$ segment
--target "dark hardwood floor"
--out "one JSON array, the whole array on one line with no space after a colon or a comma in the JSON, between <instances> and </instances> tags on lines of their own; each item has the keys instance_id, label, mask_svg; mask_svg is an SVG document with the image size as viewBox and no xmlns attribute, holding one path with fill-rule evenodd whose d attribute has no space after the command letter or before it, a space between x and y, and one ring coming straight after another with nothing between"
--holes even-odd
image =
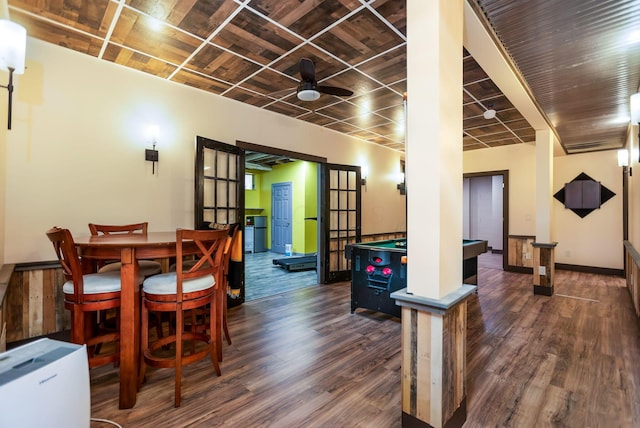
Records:
<instances>
[{"instance_id":1,"label":"dark hardwood floor","mask_svg":"<svg viewBox=\"0 0 640 428\"><path fill-rule=\"evenodd\" d=\"M225 345L221 377L216 378L210 363L205 360L184 369L182 408L173 408L173 370L167 369L153 371L139 393L135 409L118 410L118 370L108 366L91 370L92 417L109 419L128 427L399 427L401 414L400 391L400 320L362 309L351 315L349 283L309 287L251 301L228 312L233 345ZM640 331L622 278L564 271L557 271L555 296L533 296L531 276L508 272L480 263L478 295L469 298L468 335L467 427L637 427L640 420ZM92 427L108 426L93 422Z\"/></svg>"}]
</instances>

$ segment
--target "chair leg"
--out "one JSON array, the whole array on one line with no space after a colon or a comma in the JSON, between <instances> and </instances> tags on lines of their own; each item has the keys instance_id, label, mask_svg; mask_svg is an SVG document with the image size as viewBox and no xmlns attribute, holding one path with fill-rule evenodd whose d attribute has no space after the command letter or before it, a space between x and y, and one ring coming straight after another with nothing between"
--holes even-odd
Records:
<instances>
[{"instance_id":1,"label":"chair leg","mask_svg":"<svg viewBox=\"0 0 640 428\"><path fill-rule=\"evenodd\" d=\"M143 299L141 310L141 322L142 326L141 331L141 345L140 358L138 380L138 390L140 390L141 386L144 381L146 372L146 365L145 361L144 354L148 347L149 341L149 330L148 323L149 313Z\"/></svg>"},{"instance_id":2,"label":"chair leg","mask_svg":"<svg viewBox=\"0 0 640 428\"><path fill-rule=\"evenodd\" d=\"M233 343L231 341L227 323L227 312L226 295L223 297L225 297L222 310L223 314L222 318L223 328L226 340L229 346Z\"/></svg>"},{"instance_id":3,"label":"chair leg","mask_svg":"<svg viewBox=\"0 0 640 428\"><path fill-rule=\"evenodd\" d=\"M183 343L182 334L184 329L183 312L180 304L176 313L176 338L175 361L175 378L174 407L180 407L181 403L181 383L182 363Z\"/></svg>"},{"instance_id":4,"label":"chair leg","mask_svg":"<svg viewBox=\"0 0 640 428\"><path fill-rule=\"evenodd\" d=\"M216 310L217 302L211 302L210 307L209 321L210 319L210 334L209 339L211 343L211 359L217 376L221 376L221 372L219 362L221 359L216 337L214 335L218 335L219 331L216 333L217 326L219 325L219 321ZM213 298L217 298L215 294Z\"/></svg>"}]
</instances>

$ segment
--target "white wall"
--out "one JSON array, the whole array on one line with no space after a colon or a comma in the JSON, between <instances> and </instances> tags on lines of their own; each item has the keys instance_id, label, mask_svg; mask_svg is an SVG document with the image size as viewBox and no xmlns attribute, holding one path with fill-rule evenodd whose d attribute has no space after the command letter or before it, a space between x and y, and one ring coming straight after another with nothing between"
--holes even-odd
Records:
<instances>
[{"instance_id":1,"label":"white wall","mask_svg":"<svg viewBox=\"0 0 640 428\"><path fill-rule=\"evenodd\" d=\"M53 225L68 227L76 235L88 233L87 222L112 223L149 221L151 230L168 230L193 226L194 163L195 137L199 135L233 145L237 140L325 157L332 163L369 166L368 191L363 194L363 234L406 230L405 198L396 189L401 153L343 135L314 125L161 79L36 40L28 39L26 74L17 77L12 131L6 134L6 176L4 214L4 237L0 234L5 263L50 260L55 256L44 234ZM158 142L159 158L155 175L151 175L151 163L144 161L145 131L150 122L161 128Z\"/></svg>"},{"instance_id":2,"label":"white wall","mask_svg":"<svg viewBox=\"0 0 640 428\"><path fill-rule=\"evenodd\" d=\"M555 157L553 172L554 176L553 193L561 189L565 183L571 181L582 171L617 194L601 207L582 219L554 199L552 204L553 240L558 242L555 254L557 263L604 268L623 269L622 240L622 172L617 165L616 150L601 152ZM522 144L495 148L464 152L464 173L509 170L509 235L535 235L535 183L536 177L535 166L536 162L535 147L527 144Z\"/></svg>"}]
</instances>

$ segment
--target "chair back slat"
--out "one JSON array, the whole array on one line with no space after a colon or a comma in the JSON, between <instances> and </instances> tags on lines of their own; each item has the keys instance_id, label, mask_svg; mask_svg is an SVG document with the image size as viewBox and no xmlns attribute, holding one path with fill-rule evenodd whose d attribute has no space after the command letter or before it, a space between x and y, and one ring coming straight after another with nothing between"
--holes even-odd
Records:
<instances>
[{"instance_id":1,"label":"chair back slat","mask_svg":"<svg viewBox=\"0 0 640 428\"><path fill-rule=\"evenodd\" d=\"M82 297L84 293L83 284L83 274L80 260L71 232L67 229L53 227L45 233L53 245L54 250L63 269L65 278L74 282L74 293L75 301L80 302L84 300Z\"/></svg>"},{"instance_id":2,"label":"chair back slat","mask_svg":"<svg viewBox=\"0 0 640 428\"><path fill-rule=\"evenodd\" d=\"M147 235L148 222L143 222L141 223L130 224L124 225L102 225L91 223L89 223L89 227L91 235L97 235L101 234L105 235L118 234L134 234L138 233L143 235Z\"/></svg>"},{"instance_id":3,"label":"chair back slat","mask_svg":"<svg viewBox=\"0 0 640 428\"><path fill-rule=\"evenodd\" d=\"M182 284L184 280L192 279L210 275L214 277L216 284L218 288L223 282L222 278L223 270L222 264L225 244L228 234L228 230L199 230L177 229L176 234L176 260L177 294L182 295ZM198 250L194 264L186 269L183 268L183 260L185 253L185 245L188 243L194 243Z\"/></svg>"}]
</instances>

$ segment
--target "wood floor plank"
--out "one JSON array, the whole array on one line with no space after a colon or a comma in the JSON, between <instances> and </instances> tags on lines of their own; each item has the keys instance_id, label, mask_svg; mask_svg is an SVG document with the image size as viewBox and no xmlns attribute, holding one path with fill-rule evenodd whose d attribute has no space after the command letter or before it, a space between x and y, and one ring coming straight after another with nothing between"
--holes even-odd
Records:
<instances>
[{"instance_id":1,"label":"wood floor plank","mask_svg":"<svg viewBox=\"0 0 640 428\"><path fill-rule=\"evenodd\" d=\"M118 368L102 367L91 371L92 417L111 419L126 427L385 427L400 427L401 413L400 366L400 320L365 309L351 315L349 283L304 288L254 300L229 310L229 326L234 344L223 346L222 376L216 377L208 360L184 368L182 408L173 408L173 370L152 370L147 383L142 387L134 410L118 410ZM640 419L640 329L622 278L564 271L556 271L556 296L533 296L531 275L503 272L496 263L485 267L480 263L478 295L469 298L467 337L467 427L519 427L548 426L635 427ZM95 423L92 427L109 426Z\"/></svg>"}]
</instances>

